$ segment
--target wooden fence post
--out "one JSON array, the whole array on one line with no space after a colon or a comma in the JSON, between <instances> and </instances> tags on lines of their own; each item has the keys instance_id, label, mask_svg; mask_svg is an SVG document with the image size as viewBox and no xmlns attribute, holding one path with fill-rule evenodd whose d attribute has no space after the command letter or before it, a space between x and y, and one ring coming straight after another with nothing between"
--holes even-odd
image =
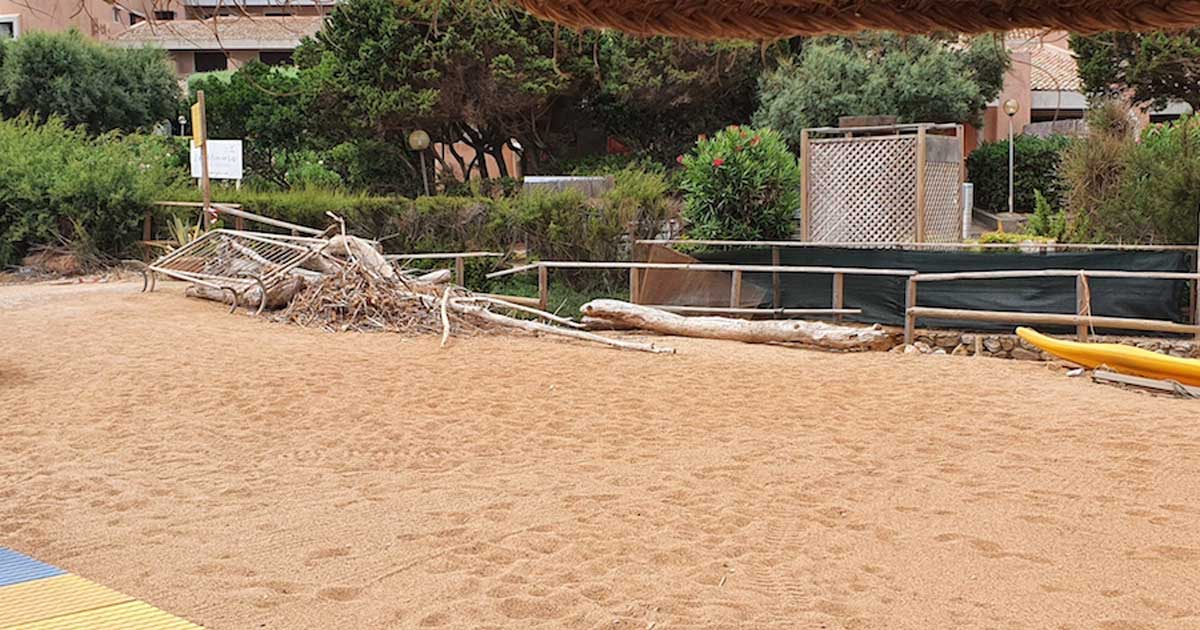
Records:
<instances>
[{"instance_id":1,"label":"wooden fence post","mask_svg":"<svg viewBox=\"0 0 1200 630\"><path fill-rule=\"evenodd\" d=\"M465 260L463 256L457 256L455 259L455 271L456 283L460 286L465 286Z\"/></svg>"},{"instance_id":2,"label":"wooden fence post","mask_svg":"<svg viewBox=\"0 0 1200 630\"><path fill-rule=\"evenodd\" d=\"M905 311L904 344L909 345L914 342L915 335L916 317L913 310L916 306L917 298L917 282L913 277L909 277L906 286Z\"/></svg>"},{"instance_id":3,"label":"wooden fence post","mask_svg":"<svg viewBox=\"0 0 1200 630\"><path fill-rule=\"evenodd\" d=\"M800 142L801 177L801 209L800 224L801 240L806 242L811 240L811 179L812 175L811 160L811 152L809 130L802 130Z\"/></svg>"},{"instance_id":4,"label":"wooden fence post","mask_svg":"<svg viewBox=\"0 0 1200 630\"><path fill-rule=\"evenodd\" d=\"M144 215L143 222L143 241L149 241L153 239L152 216L152 210L147 210Z\"/></svg>"},{"instance_id":5,"label":"wooden fence post","mask_svg":"<svg viewBox=\"0 0 1200 630\"><path fill-rule=\"evenodd\" d=\"M832 298L832 308L836 309L840 309L844 308L844 273L833 273ZM837 322L842 322L842 314L835 314L833 319Z\"/></svg>"},{"instance_id":6,"label":"wooden fence post","mask_svg":"<svg viewBox=\"0 0 1200 630\"><path fill-rule=\"evenodd\" d=\"M641 276L637 268L629 268L630 303L638 304L640 299L641 289Z\"/></svg>"},{"instance_id":7,"label":"wooden fence post","mask_svg":"<svg viewBox=\"0 0 1200 630\"><path fill-rule=\"evenodd\" d=\"M1086 275L1081 271L1076 278L1075 289L1077 308L1077 314L1080 318L1076 327L1077 340L1085 343L1088 339L1088 324L1083 318L1090 314L1090 296L1086 279Z\"/></svg>"},{"instance_id":8,"label":"wooden fence post","mask_svg":"<svg viewBox=\"0 0 1200 630\"><path fill-rule=\"evenodd\" d=\"M926 193L925 189L926 175L926 159L927 139L926 128L923 126L918 128L917 140L916 173L916 204L915 213L916 221L915 232L916 230L915 241L919 243L925 242L926 232L925 218L926 204Z\"/></svg>"},{"instance_id":9,"label":"wooden fence post","mask_svg":"<svg viewBox=\"0 0 1200 630\"><path fill-rule=\"evenodd\" d=\"M730 294L730 308L737 308L741 306L742 283L742 272L736 270L732 272Z\"/></svg>"},{"instance_id":10,"label":"wooden fence post","mask_svg":"<svg viewBox=\"0 0 1200 630\"><path fill-rule=\"evenodd\" d=\"M548 268L539 264L538 271L539 308L544 311L548 309L549 302L548 289Z\"/></svg>"}]
</instances>

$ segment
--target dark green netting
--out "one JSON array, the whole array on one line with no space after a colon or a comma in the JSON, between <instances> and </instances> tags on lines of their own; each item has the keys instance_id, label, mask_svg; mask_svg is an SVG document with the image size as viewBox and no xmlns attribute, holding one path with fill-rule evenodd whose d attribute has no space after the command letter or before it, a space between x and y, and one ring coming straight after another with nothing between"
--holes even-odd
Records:
<instances>
[{"instance_id":1,"label":"dark green netting","mask_svg":"<svg viewBox=\"0 0 1200 630\"><path fill-rule=\"evenodd\" d=\"M779 248L782 265L913 269L924 273L967 271L1045 269L1069 269L1191 272L1194 268L1189 252L1106 251L1079 253L1048 253L912 251L881 249L805 248ZM918 304L925 307L1026 312L1075 313L1075 278L1027 278L995 280L967 280L919 284ZM1188 322L1188 281L1136 279L1089 279L1093 315ZM845 278L845 307L862 309L862 315L846 317L855 321L899 326L904 324L905 280L899 277L849 276ZM807 274L780 274L783 308L829 308L832 297L832 276ZM772 257L770 248L745 248L705 252L697 257L706 262L771 265ZM982 330L1012 330L1012 324L985 322L922 320L921 325ZM770 273L747 273L743 280L764 289L766 297L761 307L771 308L772 280Z\"/></svg>"}]
</instances>

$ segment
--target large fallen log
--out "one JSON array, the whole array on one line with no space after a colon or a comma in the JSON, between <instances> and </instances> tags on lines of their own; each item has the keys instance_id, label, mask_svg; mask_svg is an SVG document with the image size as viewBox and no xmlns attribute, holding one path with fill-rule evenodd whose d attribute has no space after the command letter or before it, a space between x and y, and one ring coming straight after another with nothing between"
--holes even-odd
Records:
<instances>
[{"instance_id":1,"label":"large fallen log","mask_svg":"<svg viewBox=\"0 0 1200 630\"><path fill-rule=\"evenodd\" d=\"M303 289L306 283L303 277L296 275L290 275L268 288L265 309L276 309L285 306L297 293ZM232 305L234 294L227 290L196 284L189 287L185 290L185 296L211 300ZM238 306L250 308L256 308L262 305L261 300L262 293L259 285L253 284L238 293Z\"/></svg>"},{"instance_id":2,"label":"large fallen log","mask_svg":"<svg viewBox=\"0 0 1200 630\"><path fill-rule=\"evenodd\" d=\"M742 341L752 343L792 342L839 350L874 349L888 344L888 334L879 327L859 328L820 322L789 320L766 320L758 321L716 317L687 317L648 307L610 299L600 299L586 303L580 309L584 316L635 328L669 335Z\"/></svg>"}]
</instances>

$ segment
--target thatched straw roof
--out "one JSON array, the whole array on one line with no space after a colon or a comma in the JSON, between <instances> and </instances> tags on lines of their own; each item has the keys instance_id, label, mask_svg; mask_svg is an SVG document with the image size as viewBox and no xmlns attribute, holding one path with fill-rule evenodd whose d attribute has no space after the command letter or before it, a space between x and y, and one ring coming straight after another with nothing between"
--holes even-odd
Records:
<instances>
[{"instance_id":1,"label":"thatched straw roof","mask_svg":"<svg viewBox=\"0 0 1200 630\"><path fill-rule=\"evenodd\" d=\"M513 0L528 11L540 17L574 27L609 28L642 35L665 34L707 39L729 38L772 39L801 35L853 32L870 29L910 32L954 31L970 33L1007 30L1026 27L1062 29L1086 33L1113 30L1135 31L1200 27L1200 0Z\"/></svg>"}]
</instances>

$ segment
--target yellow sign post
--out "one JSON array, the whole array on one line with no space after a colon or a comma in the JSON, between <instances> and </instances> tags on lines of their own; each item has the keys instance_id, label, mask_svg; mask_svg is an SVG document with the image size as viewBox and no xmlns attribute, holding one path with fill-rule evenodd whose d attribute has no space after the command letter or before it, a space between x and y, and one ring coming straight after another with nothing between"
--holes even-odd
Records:
<instances>
[{"instance_id":1,"label":"yellow sign post","mask_svg":"<svg viewBox=\"0 0 1200 630\"><path fill-rule=\"evenodd\" d=\"M201 155L201 185L203 197L203 221L206 228L210 225L213 219L211 212L211 188L210 184L207 139L207 132L205 98L204 90L199 90L197 94L197 103L193 105L191 109L193 130L193 142L200 151Z\"/></svg>"}]
</instances>

